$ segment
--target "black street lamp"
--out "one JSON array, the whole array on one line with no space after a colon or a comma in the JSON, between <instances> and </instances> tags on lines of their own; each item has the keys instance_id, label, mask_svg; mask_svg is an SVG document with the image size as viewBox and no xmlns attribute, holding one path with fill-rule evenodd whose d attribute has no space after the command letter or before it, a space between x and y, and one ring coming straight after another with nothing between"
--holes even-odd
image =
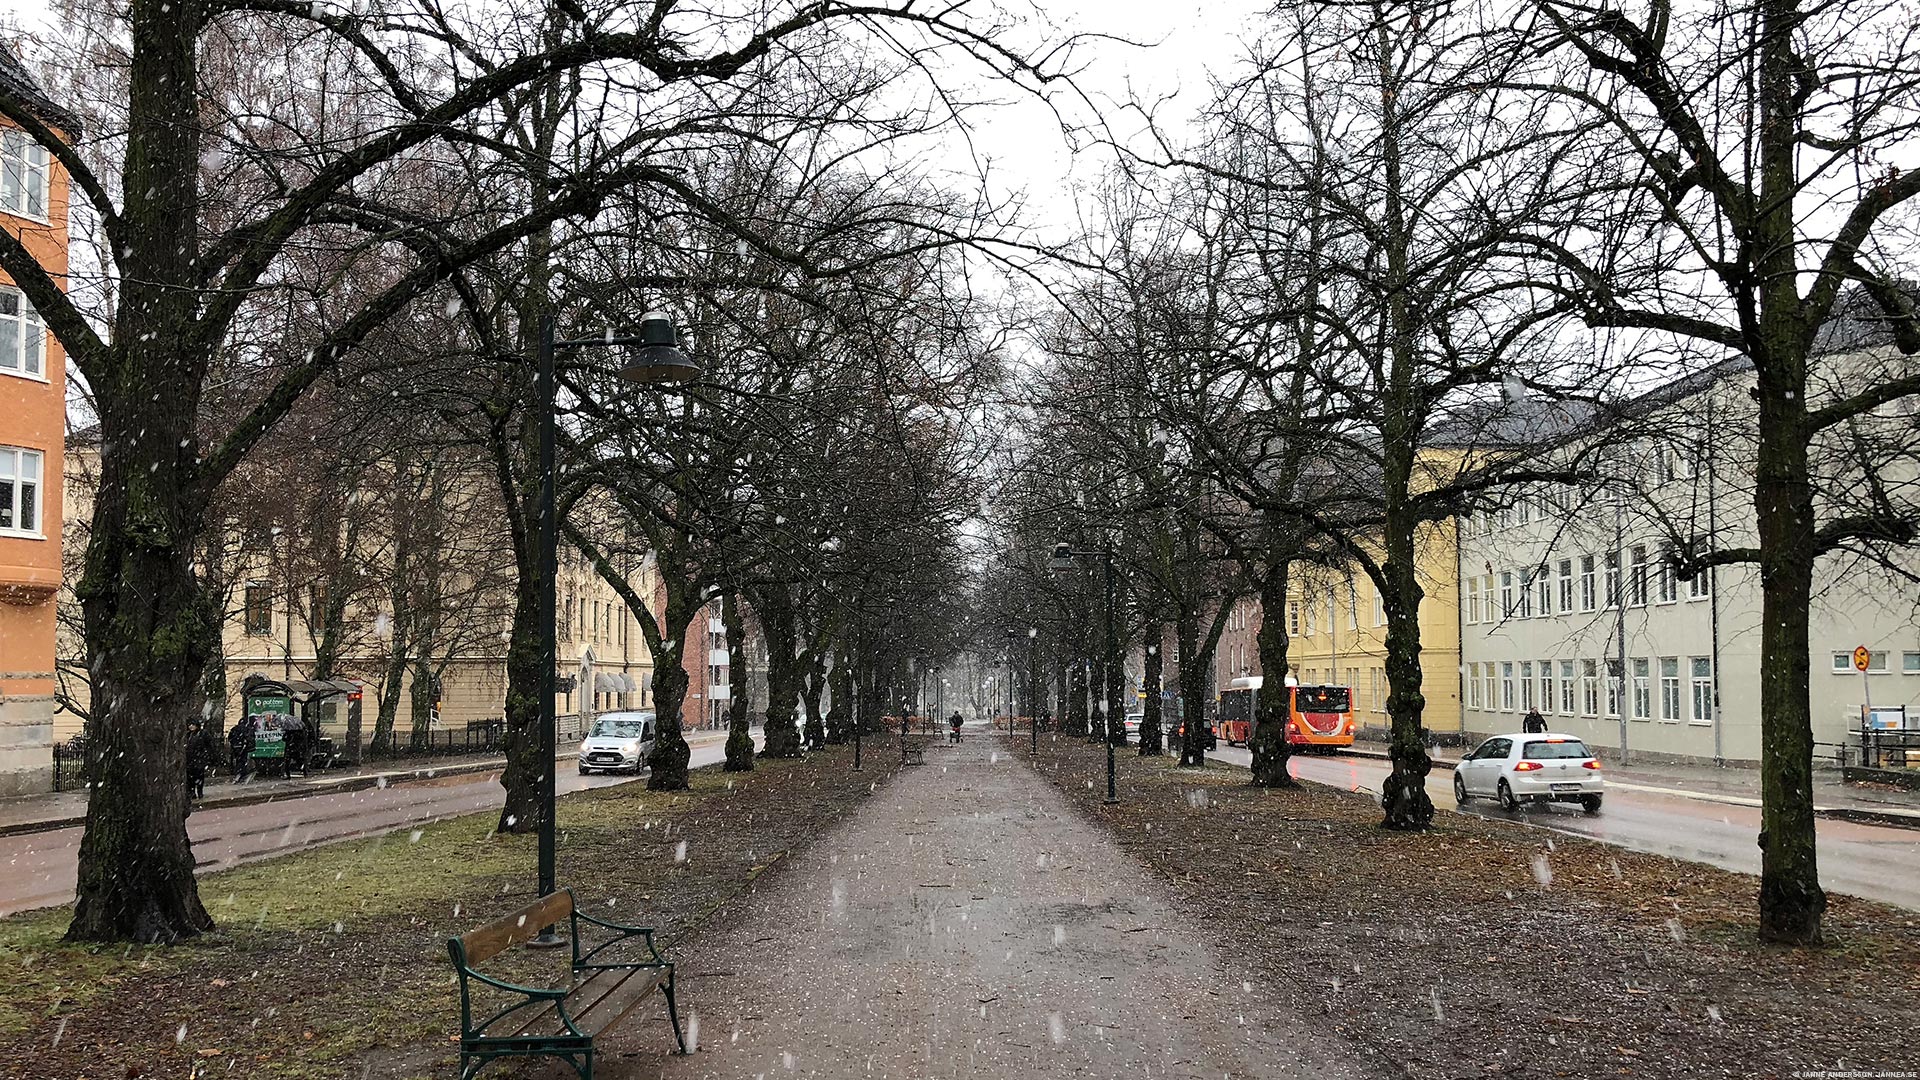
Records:
<instances>
[{"instance_id":1,"label":"black street lamp","mask_svg":"<svg viewBox=\"0 0 1920 1080\"><path fill-rule=\"evenodd\" d=\"M691 382L700 376L703 368L679 347L677 332L667 314L651 311L644 316L637 336L621 336L610 330L593 337L558 340L552 314L542 316L537 358L535 394L540 412L538 440L539 500L537 559L543 582L539 614L543 630L543 659L539 725L543 806L538 838L538 895L545 897L556 891L557 743L557 568L558 528L555 483L556 400L555 357L558 350L597 347L629 348L629 363L620 369L622 379L650 386ZM557 945L562 941L550 925L530 944Z\"/></svg>"},{"instance_id":2,"label":"black street lamp","mask_svg":"<svg viewBox=\"0 0 1920 1080\"><path fill-rule=\"evenodd\" d=\"M1035 698L1037 688L1034 684L1032 659L1034 642L1038 632L1036 627L1030 627L1027 633L1027 652L1026 656L1027 688L1026 703L1029 714L1032 745L1031 752L1036 756L1038 751L1038 711Z\"/></svg>"},{"instance_id":3,"label":"black street lamp","mask_svg":"<svg viewBox=\"0 0 1920 1080\"><path fill-rule=\"evenodd\" d=\"M1014 684L1015 671L1014 664L1014 647L1017 636L1015 630L1010 629L1006 631L1006 648L1005 652L1006 670L1006 681L1005 694L1006 712L1010 735L1013 729L1015 711Z\"/></svg>"},{"instance_id":4,"label":"black street lamp","mask_svg":"<svg viewBox=\"0 0 1920 1080\"><path fill-rule=\"evenodd\" d=\"M1055 544L1049 566L1055 573L1066 573L1076 569L1080 560L1099 558L1103 570L1105 640L1104 644L1103 681L1108 684L1101 688L1107 725L1107 794L1105 802L1111 805L1118 802L1115 785L1114 702L1110 693L1112 666L1116 661L1112 551L1110 545L1096 551L1076 551L1066 542ZM1120 737L1124 738L1124 720L1119 728Z\"/></svg>"}]
</instances>

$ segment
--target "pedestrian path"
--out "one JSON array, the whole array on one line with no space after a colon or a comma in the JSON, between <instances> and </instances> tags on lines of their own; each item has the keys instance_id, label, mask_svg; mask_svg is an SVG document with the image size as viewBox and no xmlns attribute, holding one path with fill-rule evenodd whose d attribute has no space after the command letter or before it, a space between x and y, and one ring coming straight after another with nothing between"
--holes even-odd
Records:
<instances>
[{"instance_id":1,"label":"pedestrian path","mask_svg":"<svg viewBox=\"0 0 1920 1080\"><path fill-rule=\"evenodd\" d=\"M1274 1005L1278 996L1244 965L1204 944L1205 911L1180 909L1154 879L998 738L978 732L958 745L932 745L925 767L904 769L841 825L766 875L733 912L679 948L683 1008L698 1016L697 1051L687 1058L669 1057L663 1021L633 1022L619 1033L596 1074L604 1078L740 1078L839 1077L893 1080L933 1077L1345 1077L1361 1075L1340 1046Z\"/></svg>"}]
</instances>

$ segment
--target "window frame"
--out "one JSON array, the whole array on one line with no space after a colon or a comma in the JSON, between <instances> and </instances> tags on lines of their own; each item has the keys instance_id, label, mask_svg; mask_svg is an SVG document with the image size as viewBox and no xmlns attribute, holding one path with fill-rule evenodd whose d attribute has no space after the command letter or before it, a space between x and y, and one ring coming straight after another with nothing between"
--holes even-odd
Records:
<instances>
[{"instance_id":1,"label":"window frame","mask_svg":"<svg viewBox=\"0 0 1920 1080\"><path fill-rule=\"evenodd\" d=\"M1652 717L1652 666L1650 657L1632 657L1629 661L1632 678L1632 719L1638 721L1649 721Z\"/></svg>"},{"instance_id":2,"label":"window frame","mask_svg":"<svg viewBox=\"0 0 1920 1080\"><path fill-rule=\"evenodd\" d=\"M1711 657L1697 656L1689 658L1688 665L1691 694L1690 702L1689 723L1709 726L1713 721L1714 701ZM1700 668L1705 665L1704 675Z\"/></svg>"},{"instance_id":3,"label":"window frame","mask_svg":"<svg viewBox=\"0 0 1920 1080\"><path fill-rule=\"evenodd\" d=\"M1660 719L1664 722L1677 723L1684 719L1680 657L1659 657L1660 699Z\"/></svg>"},{"instance_id":4,"label":"window frame","mask_svg":"<svg viewBox=\"0 0 1920 1080\"><path fill-rule=\"evenodd\" d=\"M1501 661L1500 666L1500 711L1510 713L1515 711L1514 663L1510 661Z\"/></svg>"},{"instance_id":5,"label":"window frame","mask_svg":"<svg viewBox=\"0 0 1920 1080\"><path fill-rule=\"evenodd\" d=\"M0 311L0 320L11 321L15 324L14 366L9 366L0 360L0 374L43 384L51 384L51 378L48 372L48 343L53 340L46 328L44 319L21 290L11 285L0 284L0 295L12 295L19 303L19 313L10 315ZM30 329L38 336L38 370L28 371L25 366L25 358Z\"/></svg>"},{"instance_id":6,"label":"window frame","mask_svg":"<svg viewBox=\"0 0 1920 1080\"><path fill-rule=\"evenodd\" d=\"M52 153L23 130L16 128L0 129L0 171L12 166L16 147L19 154L18 165L22 175L22 208L16 209L4 203L4 187L0 187L0 213L45 225L51 224L52 177L56 161ZM32 171L38 168L40 212L36 214L27 208L31 192L27 180ZM28 153L38 149L44 160L37 166L28 160Z\"/></svg>"},{"instance_id":7,"label":"window frame","mask_svg":"<svg viewBox=\"0 0 1920 1080\"><path fill-rule=\"evenodd\" d=\"M269 638L273 637L273 597L271 588L264 582L250 582L243 586L242 599L242 628L244 636ZM264 620L256 621L257 614L264 614Z\"/></svg>"},{"instance_id":8,"label":"window frame","mask_svg":"<svg viewBox=\"0 0 1920 1080\"><path fill-rule=\"evenodd\" d=\"M27 488L32 489L33 528L12 525L0 526L0 536L16 539L45 540L47 473L45 452L34 448L0 445L0 454L10 458L10 472L6 481L9 486L7 513L11 521L18 523L23 519L22 508L28 501L22 496ZM32 480L26 477L26 465L30 460L34 466Z\"/></svg>"},{"instance_id":9,"label":"window frame","mask_svg":"<svg viewBox=\"0 0 1920 1080\"><path fill-rule=\"evenodd\" d=\"M1581 557L1580 572L1581 612L1590 613L1597 610L1598 596L1597 569L1597 557L1591 554L1586 554Z\"/></svg>"},{"instance_id":10,"label":"window frame","mask_svg":"<svg viewBox=\"0 0 1920 1080\"><path fill-rule=\"evenodd\" d=\"M1572 558L1564 558L1559 561L1558 583L1559 587L1559 611L1563 614L1573 613L1574 607L1574 564Z\"/></svg>"}]
</instances>

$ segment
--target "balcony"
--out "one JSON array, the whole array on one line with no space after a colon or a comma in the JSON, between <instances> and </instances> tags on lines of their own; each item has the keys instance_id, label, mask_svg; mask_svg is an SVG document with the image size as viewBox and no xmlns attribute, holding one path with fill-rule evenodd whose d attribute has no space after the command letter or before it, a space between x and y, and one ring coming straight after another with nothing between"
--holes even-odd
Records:
<instances>
[{"instance_id":1,"label":"balcony","mask_svg":"<svg viewBox=\"0 0 1920 1080\"><path fill-rule=\"evenodd\" d=\"M730 652L726 649L712 649L710 653L708 664L714 667L730 667Z\"/></svg>"}]
</instances>

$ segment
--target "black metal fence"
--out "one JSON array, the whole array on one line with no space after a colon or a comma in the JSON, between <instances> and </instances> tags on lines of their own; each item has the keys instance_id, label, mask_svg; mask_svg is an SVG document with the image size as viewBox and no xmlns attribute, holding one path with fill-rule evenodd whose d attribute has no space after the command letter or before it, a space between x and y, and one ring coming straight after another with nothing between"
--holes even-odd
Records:
<instances>
[{"instance_id":1,"label":"black metal fence","mask_svg":"<svg viewBox=\"0 0 1920 1080\"><path fill-rule=\"evenodd\" d=\"M85 763L86 755L84 742L77 737L66 742L56 743L53 747L53 787L56 792L81 789L85 783Z\"/></svg>"}]
</instances>

